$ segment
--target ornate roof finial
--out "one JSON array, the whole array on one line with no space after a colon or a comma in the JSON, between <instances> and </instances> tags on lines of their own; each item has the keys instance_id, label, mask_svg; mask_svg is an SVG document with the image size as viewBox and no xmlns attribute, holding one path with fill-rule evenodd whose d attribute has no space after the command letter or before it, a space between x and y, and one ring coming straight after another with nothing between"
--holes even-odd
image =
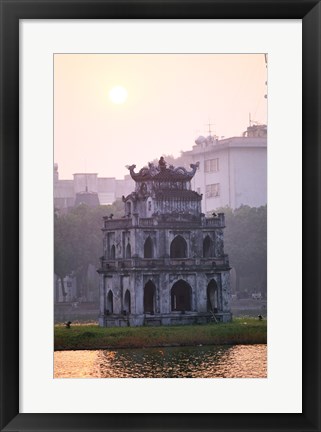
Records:
<instances>
[{"instance_id":1,"label":"ornate roof finial","mask_svg":"<svg viewBox=\"0 0 321 432\"><path fill-rule=\"evenodd\" d=\"M137 173L134 172L136 165L128 165L126 166L129 171L131 176L134 181L141 181L152 180L168 182L169 181L190 181L194 175L199 165L199 161L195 164L191 164L192 171L188 171L183 167L179 167L175 168L171 165L167 169L167 163L162 156L159 160L158 166L156 166L152 163L148 163L148 167L144 167Z\"/></svg>"},{"instance_id":2,"label":"ornate roof finial","mask_svg":"<svg viewBox=\"0 0 321 432\"><path fill-rule=\"evenodd\" d=\"M161 156L159 160L159 167L161 171L164 171L166 168L166 163L163 156Z\"/></svg>"}]
</instances>

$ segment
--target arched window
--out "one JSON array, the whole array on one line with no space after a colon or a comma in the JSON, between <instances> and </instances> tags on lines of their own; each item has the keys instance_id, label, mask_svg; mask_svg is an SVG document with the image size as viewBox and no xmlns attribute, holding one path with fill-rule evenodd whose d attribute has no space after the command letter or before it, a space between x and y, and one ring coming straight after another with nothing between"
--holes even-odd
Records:
<instances>
[{"instance_id":1,"label":"arched window","mask_svg":"<svg viewBox=\"0 0 321 432\"><path fill-rule=\"evenodd\" d=\"M203 241L203 257L206 258L213 256L212 253L212 241L209 235L207 235Z\"/></svg>"},{"instance_id":2,"label":"arched window","mask_svg":"<svg viewBox=\"0 0 321 432\"><path fill-rule=\"evenodd\" d=\"M187 311L191 310L191 306L192 288L187 282L183 280L178 280L173 286L171 290L171 307L172 311Z\"/></svg>"},{"instance_id":3,"label":"arched window","mask_svg":"<svg viewBox=\"0 0 321 432\"><path fill-rule=\"evenodd\" d=\"M144 288L144 313L152 313L152 315L155 311L155 298L156 288L153 282L149 280L146 284Z\"/></svg>"},{"instance_id":4,"label":"arched window","mask_svg":"<svg viewBox=\"0 0 321 432\"><path fill-rule=\"evenodd\" d=\"M131 247L129 242L126 247L126 259L132 258L131 257Z\"/></svg>"},{"instance_id":5,"label":"arched window","mask_svg":"<svg viewBox=\"0 0 321 432\"><path fill-rule=\"evenodd\" d=\"M110 252L110 257L111 259L115 259L116 252L115 245L112 245Z\"/></svg>"},{"instance_id":6,"label":"arched window","mask_svg":"<svg viewBox=\"0 0 321 432\"><path fill-rule=\"evenodd\" d=\"M179 235L175 237L171 243L170 248L170 257L173 258L186 258L187 256L187 244L185 240L182 236Z\"/></svg>"},{"instance_id":7,"label":"arched window","mask_svg":"<svg viewBox=\"0 0 321 432\"><path fill-rule=\"evenodd\" d=\"M144 244L144 258L153 258L153 242L150 236L148 236Z\"/></svg>"},{"instance_id":8,"label":"arched window","mask_svg":"<svg viewBox=\"0 0 321 432\"><path fill-rule=\"evenodd\" d=\"M127 289L125 293L124 300L124 311L127 313L125 314L130 314L131 312L131 298L129 290Z\"/></svg>"},{"instance_id":9,"label":"arched window","mask_svg":"<svg viewBox=\"0 0 321 432\"><path fill-rule=\"evenodd\" d=\"M107 299L107 306L106 304L107 313L113 314L113 294L111 290L108 292Z\"/></svg>"},{"instance_id":10,"label":"arched window","mask_svg":"<svg viewBox=\"0 0 321 432\"><path fill-rule=\"evenodd\" d=\"M218 289L216 281L213 278L209 283L207 287L207 310L217 314L218 311Z\"/></svg>"}]
</instances>

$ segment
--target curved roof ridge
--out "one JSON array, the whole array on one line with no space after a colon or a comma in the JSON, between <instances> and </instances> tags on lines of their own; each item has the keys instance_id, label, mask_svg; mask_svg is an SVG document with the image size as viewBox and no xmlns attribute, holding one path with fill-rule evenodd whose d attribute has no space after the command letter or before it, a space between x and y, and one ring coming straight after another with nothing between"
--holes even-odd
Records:
<instances>
[{"instance_id":1,"label":"curved roof ridge","mask_svg":"<svg viewBox=\"0 0 321 432\"><path fill-rule=\"evenodd\" d=\"M137 168L135 164L126 166L129 171L131 176L134 181L145 181L149 180L158 181L190 181L194 176L199 165L199 161L195 164L190 164L191 169L193 170L189 171L184 167L174 167L172 164L167 167L167 163L162 156L159 161L158 166L151 162L148 163L148 167L146 166L140 169L139 173L135 173L134 169Z\"/></svg>"}]
</instances>

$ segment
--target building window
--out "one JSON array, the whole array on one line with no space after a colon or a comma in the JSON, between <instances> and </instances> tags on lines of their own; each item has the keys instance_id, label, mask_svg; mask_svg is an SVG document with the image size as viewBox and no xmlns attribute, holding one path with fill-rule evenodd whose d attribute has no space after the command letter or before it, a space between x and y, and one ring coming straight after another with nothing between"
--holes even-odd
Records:
<instances>
[{"instance_id":1,"label":"building window","mask_svg":"<svg viewBox=\"0 0 321 432\"><path fill-rule=\"evenodd\" d=\"M189 311L192 309L191 307L192 291L191 287L188 283L183 280L178 280L173 286L171 290L171 311Z\"/></svg>"},{"instance_id":2,"label":"building window","mask_svg":"<svg viewBox=\"0 0 321 432\"><path fill-rule=\"evenodd\" d=\"M153 258L153 242L150 236L148 236L144 244L144 258Z\"/></svg>"},{"instance_id":3,"label":"building window","mask_svg":"<svg viewBox=\"0 0 321 432\"><path fill-rule=\"evenodd\" d=\"M110 290L107 297L107 314L113 314L113 294L111 290Z\"/></svg>"},{"instance_id":4,"label":"building window","mask_svg":"<svg viewBox=\"0 0 321 432\"><path fill-rule=\"evenodd\" d=\"M219 159L217 158L215 159L205 160L204 167L204 171L207 172L217 172L219 169Z\"/></svg>"},{"instance_id":5,"label":"building window","mask_svg":"<svg viewBox=\"0 0 321 432\"><path fill-rule=\"evenodd\" d=\"M212 255L212 243L211 239L208 234L203 241L203 257L206 258L211 257Z\"/></svg>"},{"instance_id":6,"label":"building window","mask_svg":"<svg viewBox=\"0 0 321 432\"><path fill-rule=\"evenodd\" d=\"M187 245L186 240L181 236L179 235L175 237L171 243L170 248L170 257L173 258L186 258L187 256Z\"/></svg>"},{"instance_id":7,"label":"building window","mask_svg":"<svg viewBox=\"0 0 321 432\"><path fill-rule=\"evenodd\" d=\"M131 246L129 242L126 247L126 259L130 259L131 257Z\"/></svg>"},{"instance_id":8,"label":"building window","mask_svg":"<svg viewBox=\"0 0 321 432\"><path fill-rule=\"evenodd\" d=\"M155 294L156 290L155 286L152 281L149 280L146 284L144 288L144 313L147 313L154 314L155 310Z\"/></svg>"},{"instance_id":9,"label":"building window","mask_svg":"<svg viewBox=\"0 0 321 432\"><path fill-rule=\"evenodd\" d=\"M116 251L115 245L112 245L110 252L110 259L114 260L115 259Z\"/></svg>"},{"instance_id":10,"label":"building window","mask_svg":"<svg viewBox=\"0 0 321 432\"><path fill-rule=\"evenodd\" d=\"M220 196L220 184L218 183L216 184L214 184L206 185L206 196L207 198L212 197L216 197Z\"/></svg>"},{"instance_id":11,"label":"building window","mask_svg":"<svg viewBox=\"0 0 321 432\"><path fill-rule=\"evenodd\" d=\"M123 313L126 315L131 313L131 296L129 290L127 289L125 293L124 300L124 308Z\"/></svg>"},{"instance_id":12,"label":"building window","mask_svg":"<svg viewBox=\"0 0 321 432\"><path fill-rule=\"evenodd\" d=\"M209 283L207 287L207 310L217 314L218 310L218 288L216 282L212 279Z\"/></svg>"}]
</instances>

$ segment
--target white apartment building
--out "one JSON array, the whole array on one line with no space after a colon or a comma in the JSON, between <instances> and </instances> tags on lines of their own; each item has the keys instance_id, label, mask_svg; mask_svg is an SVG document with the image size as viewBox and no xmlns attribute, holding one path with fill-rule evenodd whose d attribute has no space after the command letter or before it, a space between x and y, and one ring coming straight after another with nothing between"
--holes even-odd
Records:
<instances>
[{"instance_id":1,"label":"white apartment building","mask_svg":"<svg viewBox=\"0 0 321 432\"><path fill-rule=\"evenodd\" d=\"M193 179L192 189L203 194L202 210L205 214L214 211L218 208L228 206L234 209L244 205L258 207L267 204L267 125L255 125L247 128L246 132L240 137L233 137L219 140L214 136L200 137L196 140L192 150L183 153L182 156L189 157L192 162L200 162L199 168Z\"/></svg>"}]
</instances>

